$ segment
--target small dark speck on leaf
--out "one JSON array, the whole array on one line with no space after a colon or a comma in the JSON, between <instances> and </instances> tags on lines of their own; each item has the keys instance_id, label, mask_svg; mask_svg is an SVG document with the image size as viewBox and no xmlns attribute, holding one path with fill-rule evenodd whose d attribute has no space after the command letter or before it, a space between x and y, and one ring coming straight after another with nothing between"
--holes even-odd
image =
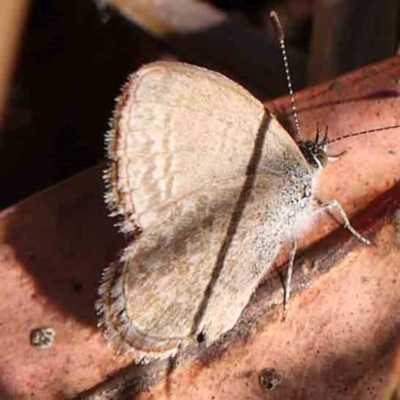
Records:
<instances>
[{"instance_id":1,"label":"small dark speck on leaf","mask_svg":"<svg viewBox=\"0 0 400 400\"><path fill-rule=\"evenodd\" d=\"M30 333L30 342L31 346L32 346L39 349L45 349L50 347L53 345L55 336L55 332L53 328L47 327L39 327L41 328L36 328L31 330Z\"/></svg>"},{"instance_id":2,"label":"small dark speck on leaf","mask_svg":"<svg viewBox=\"0 0 400 400\"><path fill-rule=\"evenodd\" d=\"M282 379L282 375L280 372L273 368L265 368L260 372L259 377L259 381L260 385L263 389L270 390L268 391L273 390L278 386L281 384Z\"/></svg>"},{"instance_id":3,"label":"small dark speck on leaf","mask_svg":"<svg viewBox=\"0 0 400 400\"><path fill-rule=\"evenodd\" d=\"M201 332L202 333L199 333L197 337L197 341L198 343L202 343L206 340L206 336L205 333Z\"/></svg>"}]
</instances>

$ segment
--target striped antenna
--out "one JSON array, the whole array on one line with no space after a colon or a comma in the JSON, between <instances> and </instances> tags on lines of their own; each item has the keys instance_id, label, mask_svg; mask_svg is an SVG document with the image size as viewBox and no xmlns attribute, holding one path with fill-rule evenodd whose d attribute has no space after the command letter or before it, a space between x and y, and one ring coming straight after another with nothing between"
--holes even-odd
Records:
<instances>
[{"instance_id":1,"label":"striped antenna","mask_svg":"<svg viewBox=\"0 0 400 400\"><path fill-rule=\"evenodd\" d=\"M283 60L286 79L289 91L293 116L296 132L296 141L302 141L303 139L301 134L297 111L295 101L290 74L289 66L286 49L283 30L278 16L275 11L271 11L270 16L277 38L280 44L281 51Z\"/></svg>"},{"instance_id":2,"label":"striped antenna","mask_svg":"<svg viewBox=\"0 0 400 400\"><path fill-rule=\"evenodd\" d=\"M396 124L396 125L385 126L383 127L370 129L353 133L349 134L330 140L327 141L328 145L329 144L336 142L352 137L371 133L387 130L393 129L400 128L400 124Z\"/></svg>"},{"instance_id":3,"label":"striped antenna","mask_svg":"<svg viewBox=\"0 0 400 400\"><path fill-rule=\"evenodd\" d=\"M278 16L275 11L271 11L270 16L277 38L280 44L281 51L284 65L284 69L290 97L291 105L296 132L295 133L297 143L303 140L301 133L297 110L296 107L294 94L291 80L289 66L286 49L283 29ZM340 141L348 138L381 131L393 129L400 128L400 124L388 126L361 131L345 135L338 138L333 139L326 142L328 144Z\"/></svg>"}]
</instances>

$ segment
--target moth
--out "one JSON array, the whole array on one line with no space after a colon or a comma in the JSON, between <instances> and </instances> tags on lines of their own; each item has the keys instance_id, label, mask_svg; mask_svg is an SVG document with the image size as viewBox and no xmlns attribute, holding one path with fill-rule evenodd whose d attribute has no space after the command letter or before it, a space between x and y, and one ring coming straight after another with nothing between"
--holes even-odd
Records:
<instances>
[{"instance_id":1,"label":"moth","mask_svg":"<svg viewBox=\"0 0 400 400\"><path fill-rule=\"evenodd\" d=\"M364 243L370 242L354 230L341 206L334 200L313 209L313 189L319 173L328 161L326 136L318 132L314 140L294 139L265 107L243 87L217 72L179 62L154 62L143 67L129 78L117 102L111 130L107 137L107 152L111 167L104 173L107 186L106 201L113 214L120 217L121 230L133 238L118 260L104 271L96 307L105 337L122 352L133 349L147 358L165 357L192 340L212 343L234 327L254 291L270 268L281 246L288 241L293 244L287 277L285 301L289 298L291 270L296 249L296 238L313 214L336 208L345 227ZM286 55L284 51L285 69L288 73Z\"/></svg>"}]
</instances>

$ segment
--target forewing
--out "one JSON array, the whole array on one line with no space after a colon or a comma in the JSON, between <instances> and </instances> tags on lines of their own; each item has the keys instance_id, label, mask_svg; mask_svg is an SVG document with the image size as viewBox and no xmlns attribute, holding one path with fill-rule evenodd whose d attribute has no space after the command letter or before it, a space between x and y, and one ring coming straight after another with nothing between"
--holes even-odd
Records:
<instances>
[{"instance_id":1,"label":"forewing","mask_svg":"<svg viewBox=\"0 0 400 400\"><path fill-rule=\"evenodd\" d=\"M110 188L107 197L112 209L122 216L122 229L129 232L137 225L144 230L151 229L163 229L164 220L171 210L183 213L190 209L191 202L185 201L189 195L201 191L220 190L221 186L236 180L244 175L264 111L263 105L239 85L219 74L202 68L175 62L157 62L144 67L132 76L125 87L117 105L112 129L108 137L108 155L112 163L106 177Z\"/></svg>"}]
</instances>

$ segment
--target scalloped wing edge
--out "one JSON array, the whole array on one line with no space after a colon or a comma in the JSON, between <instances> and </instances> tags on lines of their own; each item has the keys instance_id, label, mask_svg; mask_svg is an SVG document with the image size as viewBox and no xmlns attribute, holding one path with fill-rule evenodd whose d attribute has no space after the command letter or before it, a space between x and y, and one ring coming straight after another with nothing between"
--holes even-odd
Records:
<instances>
[{"instance_id":1,"label":"scalloped wing edge","mask_svg":"<svg viewBox=\"0 0 400 400\"><path fill-rule=\"evenodd\" d=\"M145 363L155 359L163 359L167 357L173 356L178 350L181 341L175 340L171 340L173 346L163 347L161 343L158 347L157 344L157 339L150 338L140 332L131 322L127 313L126 306L126 300L124 290L124 261L120 260L113 263L103 271L98 292L99 297L95 304L95 309L98 316L98 326L101 330L103 335L108 343L115 348L118 354L125 354L135 351L138 355L135 362Z\"/></svg>"}]
</instances>

